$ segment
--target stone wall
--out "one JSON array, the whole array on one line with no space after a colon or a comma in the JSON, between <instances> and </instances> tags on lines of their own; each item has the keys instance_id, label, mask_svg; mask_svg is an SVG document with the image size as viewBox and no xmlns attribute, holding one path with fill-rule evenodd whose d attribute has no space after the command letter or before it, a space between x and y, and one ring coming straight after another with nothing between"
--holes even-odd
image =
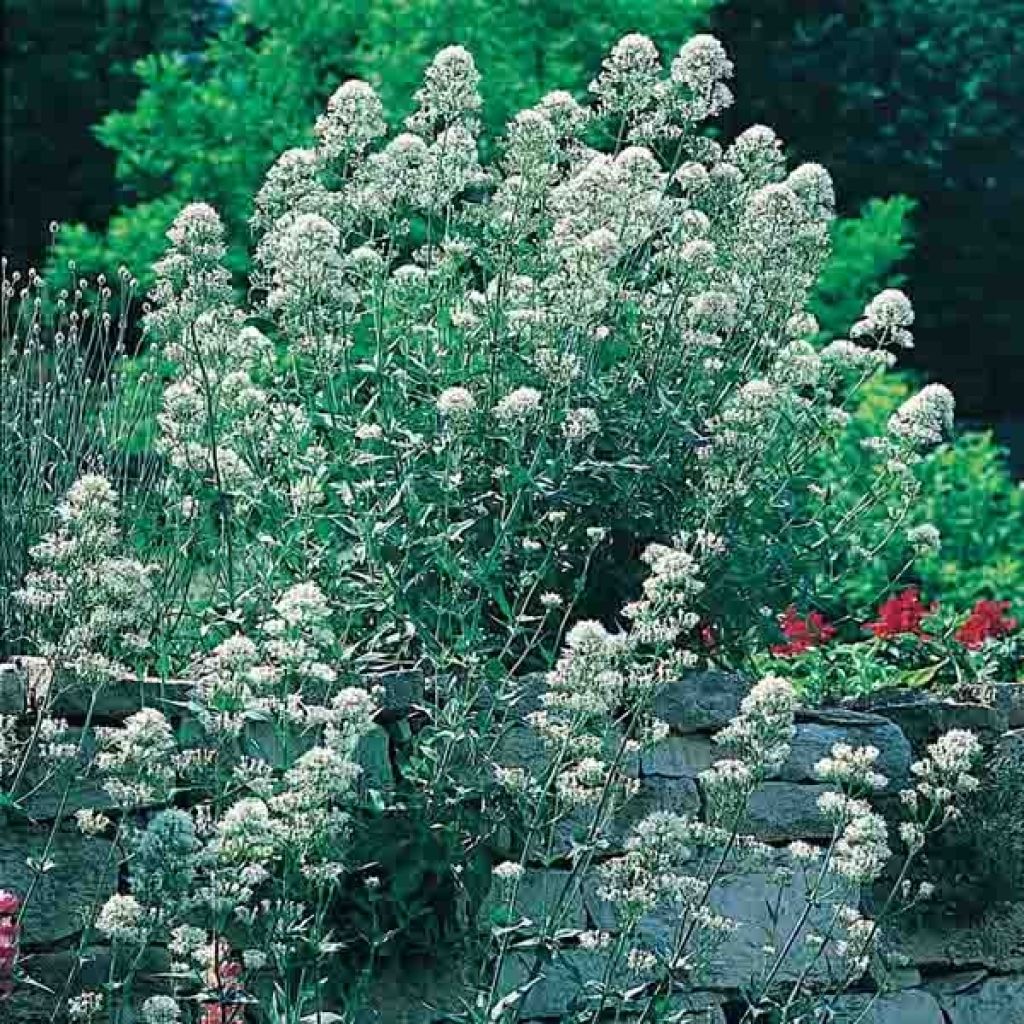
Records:
<instances>
[{"instance_id":1,"label":"stone wall","mask_svg":"<svg viewBox=\"0 0 1024 1024\"><path fill-rule=\"evenodd\" d=\"M81 924L116 888L120 874L115 850L107 840L81 837L68 822L53 834L52 822L80 807L111 809L109 798L90 778L75 777L69 785L43 785L19 813L8 813L0 828L0 887L27 893L34 877L29 861L53 865L36 879L23 921L22 944L27 970L36 981L58 991L73 968L86 984L100 980L110 951L98 946L81 949ZM908 780L912 759L941 731L958 726L977 730L990 747L1021 740L1024 723L1024 687L997 687L985 703L963 703L895 692L875 699L870 706L801 712L789 759L777 779L763 785L751 802L751 830L764 841L782 846L795 839L822 840L832 833L815 804L824 787L816 781L812 766L838 742L875 745L893 792ZM995 895L982 919L924 930L908 927L886 938L907 960L891 974L892 991L878 998L868 988L841 998L836 1021L863 1024L1009 1024L1024 1020L1024 903L1004 903ZM631 765L640 787L617 821L610 852L626 838L630 824L656 808L699 815L704 801L699 775L717 756L711 736L735 715L746 687L737 676L705 672L669 686L659 697L657 713L671 727L670 737ZM717 949L702 989L677 1000L680 1019L696 1024L731 1024L741 1004L739 993L761 955L772 913L778 913L783 928L797 919L803 905L796 885L775 911L769 911L778 890L768 869L726 877L713 898L718 911L743 923ZM446 1019L439 1007L458 1008L462 990L454 969L413 991L407 977L380 982L376 1010L365 1013L365 1024L425 1024ZM180 716L184 684L152 683L103 690L90 711L90 696L73 690L61 696L58 710L75 727L118 722L143 704L162 706L171 718ZM430 702L419 676L401 673L379 679L384 695L381 725L364 743L360 756L368 783L386 789L392 782L390 735L414 707L421 718ZM522 1003L525 1021L554 1021L569 1010L583 982L601 977L602 955L568 947L552 960ZM0 667L0 715L18 715L31 706L34 688L45 682L45 666L27 659ZM564 880L566 867L534 865L521 882L518 910L535 921ZM529 763L544 755L521 717L534 703L528 695L505 720L500 756L506 764ZM44 989L22 986L0 1009L0 1021L22 1024L50 1021L55 998ZM615 929L614 916L589 878L567 912L565 927ZM513 957L506 964L508 985L526 978L532 960ZM573 829L568 823L557 839L556 851L569 852ZM656 934L673 923L656 915L642 925ZM152 949L150 974L164 970L167 955Z\"/></svg>"}]
</instances>

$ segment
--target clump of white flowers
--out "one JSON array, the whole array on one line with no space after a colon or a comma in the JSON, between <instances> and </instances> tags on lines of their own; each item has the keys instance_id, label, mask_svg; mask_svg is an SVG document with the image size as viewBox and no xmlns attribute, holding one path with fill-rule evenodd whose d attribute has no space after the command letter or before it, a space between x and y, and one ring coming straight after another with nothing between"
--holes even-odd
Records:
<instances>
[{"instance_id":1,"label":"clump of white flowers","mask_svg":"<svg viewBox=\"0 0 1024 1024\"><path fill-rule=\"evenodd\" d=\"M953 428L955 401L950 391L941 384L929 384L920 392L905 401L891 417L888 424L889 433L912 448L921 449L932 447L949 438Z\"/></svg>"},{"instance_id":2,"label":"clump of white flowers","mask_svg":"<svg viewBox=\"0 0 1024 1024\"><path fill-rule=\"evenodd\" d=\"M761 678L716 740L721 754L699 778L705 819L646 806L619 847L614 814L644 789L643 749L669 734L655 713L659 693L722 651L738 654L780 592L834 574L837 552L857 546L855 515L876 508L893 532L904 530L916 460L952 430L953 396L938 384L909 399L849 468L854 512L834 508L813 475L815 456L843 439L859 387L912 341L910 300L892 289L872 299L848 337L817 350L818 324L806 308L827 253L837 203L830 174L817 163L789 167L781 139L763 124L721 141L703 123L730 106L733 65L718 39L700 34L668 58L643 34L619 40L594 78L586 104L558 90L514 117L503 140L481 139L480 75L468 50L450 45L430 63L404 131L391 132L371 84L343 82L314 126L315 143L282 154L254 199L255 268L244 296L234 289L222 221L206 203L188 205L173 222L145 319L146 338L167 372L154 421L164 503L158 521L163 573L135 559L119 528L116 488L98 473L84 475L61 502L17 599L40 623L41 651L91 682L120 678L139 698L128 714L85 725L97 746L89 768L117 808L76 814L83 836L126 855L126 872L89 927L114 947L109 996L129 998L146 943L168 948L174 987L142 1004L145 1024L176 1024L198 1004L219 1020L275 991L296 1019L321 999L338 962L401 940L402 923L383 938L374 930L396 915L381 821L453 851L436 889L468 891L466 866L480 854L479 814L524 826L492 872L511 908L534 863L564 867L562 887L533 919L492 932L495 971L473 1011L495 1022L526 992L565 936L565 913L592 883L613 917L572 937L585 952L608 951L638 999L658 1000L701 972L708 953L742 923L715 909L718 884L752 866L807 885L807 905L832 917L830 927L775 936L749 992L753 1014L798 1001L772 1003L795 945L855 978L867 968L877 927L859 912L855 893L884 877L895 843L869 797L885 785L875 749L839 745L818 765L828 840L774 851L745 831L751 798L789 759L798 700L788 679ZM952 732L931 747L902 799L913 815L899 833L910 858L975 786L976 739ZM430 676L411 719L397 725L367 674L416 666ZM31 738L50 766L87 750L46 706ZM537 959L522 993L503 993L502 958L528 948ZM26 739L0 719L0 769L21 780ZM540 742L519 764L501 764L498 751L510 727ZM637 544L648 571L623 608L608 581L634 580ZM933 550L938 539L922 525L906 536L914 551ZM157 666L188 677L171 688L145 674ZM654 937L647 925L659 913L673 924Z\"/></svg>"}]
</instances>

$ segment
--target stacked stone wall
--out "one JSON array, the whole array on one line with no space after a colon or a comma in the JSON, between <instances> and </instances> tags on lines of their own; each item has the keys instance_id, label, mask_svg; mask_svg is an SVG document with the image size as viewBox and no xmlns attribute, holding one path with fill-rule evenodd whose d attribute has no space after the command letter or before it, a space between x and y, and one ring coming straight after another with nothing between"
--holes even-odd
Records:
<instances>
[{"instance_id":1,"label":"stacked stone wall","mask_svg":"<svg viewBox=\"0 0 1024 1024\"><path fill-rule=\"evenodd\" d=\"M50 1022L56 995L75 971L86 988L102 981L110 951L98 945L82 946L82 925L117 888L122 872L112 843L78 834L68 817L78 808L115 809L101 787L84 772L40 787L16 814L8 810L0 823L0 887L31 894L22 922L21 945L27 971L42 987L22 986L0 1008L0 1021L21 1024ZM750 832L780 848L794 840L822 841L832 832L816 806L823 787L815 778L813 766L839 742L877 747L893 793L909 780L911 763L938 733L953 726L978 730L990 748L1023 741L1024 687L996 687L986 702L962 703L918 695L888 694L863 707L800 712L790 755L777 778L761 786L750 803ZM866 989L843 996L836 1005L838 1024L1024 1024L1024 903L1006 903L995 893L988 909L977 921L893 933L886 940L907 962L890 973L891 990L880 996ZM669 685L659 698L657 713L671 728L670 736L629 766L640 786L617 820L606 856L620 850L631 824L657 808L699 816L705 801L700 775L718 756L711 736L735 715L747 687L738 676L705 672ZM696 1024L731 1024L741 1006L741 991L761 960L767 935L797 921L804 902L795 883L782 900L770 866L724 878L713 899L714 908L741 924L716 950L699 989L677 1000L681 1020ZM73 689L62 695L56 712L86 734L95 725L119 722L143 705L161 707L169 717L181 719L187 683L128 684L103 690L96 698ZM376 680L384 687L381 724L364 742L360 754L366 783L382 790L393 784L392 738L405 719L428 717L431 700L420 675L399 673ZM603 954L568 948L553 959L523 1000L523 1019L534 1022L558 1021L587 982L602 977ZM365 1024L427 1024L444 1021L444 1007L456 1008L464 994L456 971L441 970L427 991L412 991L405 977L381 982L376 1011L366 1011ZM553 862L530 866L520 885L517 908L524 918L538 920L566 880L566 865L556 859L570 850L573 825L568 822L555 841ZM48 685L45 664L26 659L0 666L0 716L29 714L38 687ZM615 929L615 915L599 895L596 880L588 877L565 915L566 929ZM530 698L505 718L500 757L508 765L533 763L544 753L522 716ZM533 961L512 956L506 964L508 985L527 979ZM141 977L167 970L166 952L149 950ZM672 920L655 915L641 925L655 938L673 928Z\"/></svg>"}]
</instances>

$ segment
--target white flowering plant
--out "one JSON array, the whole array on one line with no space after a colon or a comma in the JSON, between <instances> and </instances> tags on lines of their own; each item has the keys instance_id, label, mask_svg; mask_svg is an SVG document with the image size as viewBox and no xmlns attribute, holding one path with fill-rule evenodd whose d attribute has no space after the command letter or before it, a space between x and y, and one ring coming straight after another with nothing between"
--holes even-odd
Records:
<instances>
[{"instance_id":1,"label":"white flowering plant","mask_svg":"<svg viewBox=\"0 0 1024 1024\"><path fill-rule=\"evenodd\" d=\"M282 154L254 200L255 269L244 301L233 288L217 211L195 202L175 219L146 312L146 341L165 367L153 446L160 467L157 522L120 524L117 488L97 472L79 477L57 508L16 595L59 694L68 676L90 693L80 744L67 744L52 700L34 703L35 725L5 746L5 805L30 815L31 758L77 759L104 799L76 816L80 831L103 839L125 869L120 889L86 915L77 952L101 940L111 965L102 991L75 994L81 1014L127 1014L151 946L171 954L162 990L142 1005L147 1019L225 1024L314 1020L331 1004L358 1010L381 962L434 939L424 917L467 923L449 903L476 902L473 874L493 860L510 901L503 926L486 931L465 1022L518 1021L521 999L561 947L572 900L597 870L604 898L622 909L614 932L576 940L614 953L592 1020L618 999L618 961L642 981L643 1016L698 968L730 922L707 906L722 871L763 851L742 830L750 793L786 761L796 698L786 679L763 679L719 738L730 753L707 772L709 823L670 814L644 818L620 856L611 857L617 814L637 794L640 751L667 734L654 709L662 687L707 662L745 665L772 626L763 612L843 573L861 555L856 533L865 516L896 530L914 499L920 454L952 430L953 396L935 384L908 400L867 444L842 447L857 390L910 343L913 311L902 292L883 291L845 338L818 351L807 299L826 254L835 202L829 173L814 163L789 169L775 133L755 125L726 146L704 129L731 101L732 64L716 38L693 37L666 66L649 38L631 34L615 45L592 84L588 104L556 91L513 119L492 163L481 163L479 73L465 48L446 47L428 68L404 131L390 135L379 98L364 81L342 84L315 125L316 146ZM808 902L834 910L819 949L845 962L840 985L864 972L876 930L839 889L879 879L889 857L884 822L862 797L877 779L869 752L835 751L825 770L839 788L821 807L836 824L821 858ZM966 791L974 749L963 736L921 763L912 851ZM802 921L750 991L750 1020L792 982L783 1013L803 1005L806 976L781 976ZM564 883L536 921L515 919L516 890L535 863L565 865ZM685 912L668 949L633 941L646 915L666 903ZM427 683L396 717L377 683L415 667ZM815 480L817 458L842 449L850 485L839 501ZM92 720L99 696L120 681L140 705L114 722ZM506 741L525 732L531 755L509 764ZM57 834L75 777L66 772L52 834ZM510 965L526 956L525 980L509 982Z\"/></svg>"}]
</instances>

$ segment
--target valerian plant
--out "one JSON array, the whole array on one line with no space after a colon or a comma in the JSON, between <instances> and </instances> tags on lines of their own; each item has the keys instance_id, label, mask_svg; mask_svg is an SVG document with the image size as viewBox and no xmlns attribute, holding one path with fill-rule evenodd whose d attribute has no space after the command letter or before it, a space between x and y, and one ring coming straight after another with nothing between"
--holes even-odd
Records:
<instances>
[{"instance_id":1,"label":"valerian plant","mask_svg":"<svg viewBox=\"0 0 1024 1024\"><path fill-rule=\"evenodd\" d=\"M331 1005L356 1013L382 954L400 953L411 924L379 925L409 893L407 865L360 858L379 826L455 835L432 883L470 895L470 865L501 850L495 878L511 889L508 923L485 934L462 1020L518 1021L525 998L565 943L567 909L597 871L609 927L571 940L610 955L585 1021L630 1002L644 1020L701 974L707 952L735 924L711 907L718 881L766 852L743 831L750 793L786 760L797 698L786 679L762 679L720 738L729 755L709 769L710 822L668 812L643 819L617 855L612 842L617 813L637 790L636 758L667 731L654 713L658 691L709 659L738 664L799 592L837 578L908 517L919 458L952 430L953 396L936 384L908 399L866 444L842 447L857 390L912 341L913 308L901 291L883 291L844 338L819 351L807 300L826 254L835 198L827 171L811 163L789 170L775 133L755 125L726 146L703 129L731 100L732 63L714 37L693 37L666 67L651 40L634 34L616 44L593 82L588 106L556 91L512 120L494 163L481 163L479 75L467 50L449 46L429 66L404 130L391 134L374 89L358 80L342 84L315 125L316 147L283 153L254 200L255 270L244 304L232 289L224 228L212 207L193 203L175 219L146 314L147 342L168 368L157 415L160 521L144 560L125 548L115 489L98 473L79 478L57 510L18 595L52 675L94 693L133 673L142 708L93 730L95 747L69 743L45 698L35 724L11 747L7 805L28 814L29 758L84 761L108 800L76 815L81 831L108 838L125 868L120 889L83 921L80 956L98 939L109 949L106 983L82 993L71 978L59 998L81 1019L123 1020L140 998L147 949L166 947L172 962L140 1009L148 1024L316 1021ZM802 872L808 909L779 942L750 989L747 1021L771 1011L795 1022L822 960L839 964L828 999L869 966L879 925L859 914L852 888L877 881L890 858L885 822L864 798L881 784L871 750L836 749L820 771L838 787L821 805L835 827L823 849L788 851ZM920 765L904 840L908 862L971 786L976 740L952 734ZM413 725L391 723L400 778L386 793L367 778L365 749L388 720L375 675L416 665L428 679ZM514 919L515 888L531 864L568 865L538 921ZM838 503L812 472L825 452L845 452L848 485ZM538 749L518 764L504 756L511 708ZM667 905L676 916L671 942L651 945L644 918ZM813 916L816 955L786 969ZM884 536L863 538L865 520Z\"/></svg>"}]
</instances>

